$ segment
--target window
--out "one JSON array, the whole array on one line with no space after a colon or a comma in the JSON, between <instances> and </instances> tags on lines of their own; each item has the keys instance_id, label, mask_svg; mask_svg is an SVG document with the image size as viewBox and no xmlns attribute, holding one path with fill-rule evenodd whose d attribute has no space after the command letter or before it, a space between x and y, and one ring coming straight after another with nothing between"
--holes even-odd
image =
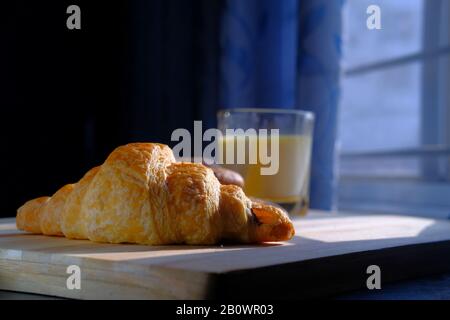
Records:
<instances>
[{"instance_id":1,"label":"window","mask_svg":"<svg viewBox=\"0 0 450 320\"><path fill-rule=\"evenodd\" d=\"M338 205L340 209L346 210L350 209L392 212L450 218L450 105L449 101L450 51L449 20L450 0L347 0L344 11L344 52L341 106L339 125L340 168L339 172ZM381 7L382 30L368 30L366 26L366 9L371 3Z\"/></svg>"}]
</instances>

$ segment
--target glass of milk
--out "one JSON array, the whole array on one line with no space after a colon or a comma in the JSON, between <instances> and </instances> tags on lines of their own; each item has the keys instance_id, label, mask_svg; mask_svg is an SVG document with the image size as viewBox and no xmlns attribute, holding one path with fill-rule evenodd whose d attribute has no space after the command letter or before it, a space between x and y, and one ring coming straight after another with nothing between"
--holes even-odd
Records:
<instances>
[{"instance_id":1,"label":"glass of milk","mask_svg":"<svg viewBox=\"0 0 450 320\"><path fill-rule=\"evenodd\" d=\"M219 129L222 134L219 138L216 157L216 162L229 169L239 172L245 180L244 191L249 196L277 203L293 214L305 215L309 206L309 185L312 139L314 119L313 113L299 110L246 108L244 109L229 109L219 111L217 115Z\"/></svg>"}]
</instances>

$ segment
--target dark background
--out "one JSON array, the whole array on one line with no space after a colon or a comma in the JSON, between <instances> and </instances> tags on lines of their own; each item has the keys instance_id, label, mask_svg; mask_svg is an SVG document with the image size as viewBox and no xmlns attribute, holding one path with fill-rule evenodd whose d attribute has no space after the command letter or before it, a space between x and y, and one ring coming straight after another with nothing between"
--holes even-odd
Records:
<instances>
[{"instance_id":1,"label":"dark background","mask_svg":"<svg viewBox=\"0 0 450 320\"><path fill-rule=\"evenodd\" d=\"M207 126L214 125L215 112L218 107L218 32L221 1L122 1L118 2L96 1L35 1L27 0L2 5L0 25L1 48L0 53L0 110L2 146L1 165L4 174L1 186L0 216L13 216L20 205L28 199L44 195L50 195L66 183L76 182L88 169L103 162L107 155L118 145L134 141L157 141L170 144L170 133L177 128L191 128L194 120L202 119ZM68 30L66 26L66 9L71 3L81 6L81 30Z\"/></svg>"}]
</instances>

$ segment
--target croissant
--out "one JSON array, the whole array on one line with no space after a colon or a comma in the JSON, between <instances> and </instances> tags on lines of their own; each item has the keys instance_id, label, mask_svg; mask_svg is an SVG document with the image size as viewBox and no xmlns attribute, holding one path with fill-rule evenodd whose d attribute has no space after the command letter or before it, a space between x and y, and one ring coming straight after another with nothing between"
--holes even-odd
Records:
<instances>
[{"instance_id":1,"label":"croissant","mask_svg":"<svg viewBox=\"0 0 450 320\"><path fill-rule=\"evenodd\" d=\"M180 244L210 245L226 241L245 243L254 243L289 240L294 234L293 225L285 211L277 207L258 201L251 201L237 185L221 185L210 168L198 163L176 162L171 149L167 145L152 143L133 143L116 148L101 166L90 169L78 183L65 185L50 197L42 197L28 201L18 209L16 220L18 229L34 233L52 236L63 236L73 239L88 239L95 242L118 243L133 243L149 245Z\"/></svg>"}]
</instances>

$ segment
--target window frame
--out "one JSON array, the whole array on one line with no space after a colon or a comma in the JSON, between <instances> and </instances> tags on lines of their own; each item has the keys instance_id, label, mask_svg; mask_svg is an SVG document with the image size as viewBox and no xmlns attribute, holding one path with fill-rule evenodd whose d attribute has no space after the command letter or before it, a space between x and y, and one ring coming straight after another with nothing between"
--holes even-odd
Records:
<instances>
[{"instance_id":1,"label":"window frame","mask_svg":"<svg viewBox=\"0 0 450 320\"><path fill-rule=\"evenodd\" d=\"M401 56L360 66L353 67L343 71L343 78L384 70L417 62L422 62L421 97L421 146L414 148L377 151L371 152L342 152L339 156L339 162L353 159L364 158L404 156L418 157L420 161L420 180L416 177L404 178L395 178L387 176L375 177L361 174L355 175L347 175L339 174L339 181L337 193L339 209L352 210L395 212L403 214L432 216L442 218L449 218L450 208L450 182L450 38L450 6L449 1L444 0L428 1L424 0L423 5L423 46L419 52ZM446 45L441 45L444 37Z\"/></svg>"}]
</instances>

